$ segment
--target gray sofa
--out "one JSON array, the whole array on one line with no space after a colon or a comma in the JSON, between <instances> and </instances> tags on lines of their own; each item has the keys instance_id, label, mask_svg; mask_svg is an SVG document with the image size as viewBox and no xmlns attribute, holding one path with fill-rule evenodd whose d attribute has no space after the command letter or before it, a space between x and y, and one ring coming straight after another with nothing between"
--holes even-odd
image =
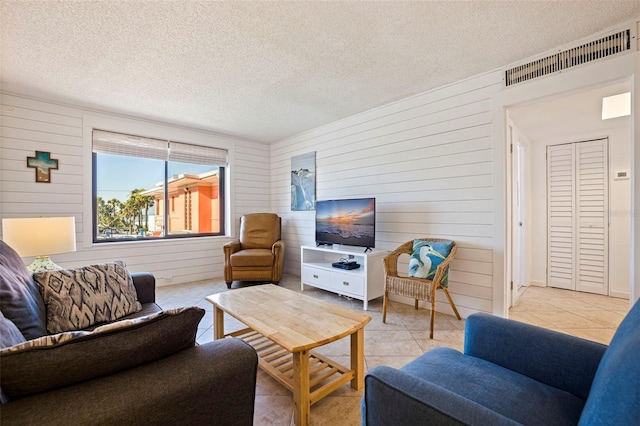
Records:
<instances>
[{"instance_id":1,"label":"gray sofa","mask_svg":"<svg viewBox=\"0 0 640 426\"><path fill-rule=\"evenodd\" d=\"M195 343L197 326L204 314L203 308L191 307L163 311L155 302L155 278L149 273L131 274L139 305L135 312L106 324L102 322L80 330L49 334L46 329L51 309L43 300L42 287L37 284L13 249L0 240L0 386L1 392L0 421L3 426L36 424L41 425L85 424L98 425L147 425L206 424L249 425L253 423L257 362L254 349L238 339L224 339L201 345Z\"/></svg>"}]
</instances>

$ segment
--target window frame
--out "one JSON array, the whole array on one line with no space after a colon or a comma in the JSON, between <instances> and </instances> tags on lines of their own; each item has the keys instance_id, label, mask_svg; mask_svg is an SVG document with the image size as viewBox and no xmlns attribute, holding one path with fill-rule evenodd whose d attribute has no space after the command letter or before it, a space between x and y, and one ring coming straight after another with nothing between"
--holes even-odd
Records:
<instances>
[{"instance_id":1,"label":"window frame","mask_svg":"<svg viewBox=\"0 0 640 426\"><path fill-rule=\"evenodd\" d=\"M164 160L164 192L163 231L161 236L146 236L134 235L124 238L98 238L99 231L98 224L97 157L98 153L93 151L93 130L101 130L106 127L85 126L85 140L89 139L88 152L91 159L91 171L90 175L91 185L90 210L91 214L90 239L91 245L110 243L127 243L145 241L183 240L187 238L220 237L227 236L229 228L226 218L230 217L229 210L230 201L227 197L229 186L227 180L229 173L228 169L231 156L230 146L226 143L220 143L217 139L214 146L210 143L205 144L200 141L193 143L181 141L189 138L180 137L180 142L176 142L176 138L143 136L167 141L197 147L225 150L227 154L226 166L219 165L217 170L218 182L218 195L219 205L218 212L220 227L218 232L179 233L171 234L169 229L168 222L170 213L168 209L169 204L172 200L168 193L168 165L172 162L181 161L169 158ZM118 133L135 137L141 133L118 129L108 131L114 133ZM145 158L133 156L131 158Z\"/></svg>"}]
</instances>

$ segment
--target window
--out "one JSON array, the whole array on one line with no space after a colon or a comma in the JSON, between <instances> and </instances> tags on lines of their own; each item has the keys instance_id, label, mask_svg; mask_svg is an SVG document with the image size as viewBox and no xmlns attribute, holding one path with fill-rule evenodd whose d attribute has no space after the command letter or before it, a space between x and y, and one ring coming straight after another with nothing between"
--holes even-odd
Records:
<instances>
[{"instance_id":1,"label":"window","mask_svg":"<svg viewBox=\"0 0 640 426\"><path fill-rule=\"evenodd\" d=\"M97 130L93 130L92 138L93 166L93 242L222 235L224 231L224 170L227 163L227 150Z\"/></svg>"}]
</instances>

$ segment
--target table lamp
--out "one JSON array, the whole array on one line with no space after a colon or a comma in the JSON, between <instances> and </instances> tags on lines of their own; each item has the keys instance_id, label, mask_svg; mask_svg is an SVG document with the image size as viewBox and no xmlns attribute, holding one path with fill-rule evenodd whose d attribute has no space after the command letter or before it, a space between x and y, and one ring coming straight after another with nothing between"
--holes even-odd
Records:
<instances>
[{"instance_id":1,"label":"table lamp","mask_svg":"<svg viewBox=\"0 0 640 426\"><path fill-rule=\"evenodd\" d=\"M27 267L30 273L63 269L51 261L49 255L76 251L75 217L40 217L38 218L2 218L2 225L3 240L10 246L22 257L37 256L32 264Z\"/></svg>"}]
</instances>

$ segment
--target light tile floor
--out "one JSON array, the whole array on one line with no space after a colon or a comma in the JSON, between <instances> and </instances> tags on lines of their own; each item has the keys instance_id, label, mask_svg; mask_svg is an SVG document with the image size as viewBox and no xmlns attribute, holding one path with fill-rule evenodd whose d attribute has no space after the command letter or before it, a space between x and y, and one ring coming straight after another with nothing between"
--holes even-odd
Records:
<instances>
[{"instance_id":1,"label":"light tile floor","mask_svg":"<svg viewBox=\"0 0 640 426\"><path fill-rule=\"evenodd\" d=\"M528 287L515 306L510 309L510 318L516 320L555 330L608 345L616 329L630 308L629 300L553 288L533 287Z\"/></svg>"},{"instance_id":2,"label":"light tile floor","mask_svg":"<svg viewBox=\"0 0 640 426\"><path fill-rule=\"evenodd\" d=\"M436 313L434 340L429 339L429 311L425 309L414 310L413 306L390 301L386 324L382 324L382 298L370 302L368 311L363 311L362 301L347 298L325 291L306 286L304 294L323 299L372 316L372 321L365 327L365 362L367 370L379 365L401 367L432 348L440 346L452 347L462 350L464 335L464 320L460 321L452 316ZM526 290L510 313L510 318L542 326L603 343L609 342L617 326L629 308L629 301L625 300L549 288L530 287ZM208 295L227 290L225 283L220 279L157 288L157 303L164 308L184 306L200 306L207 311L199 326L197 341L203 343L213 340L213 312L211 304L204 299ZM293 424L293 402L290 392L259 369L257 381L254 424L258 426L265 425L280 425L287 426ZM360 400L364 391L356 391L345 385L311 407L311 425L351 426L360 424ZM343 339L317 349L323 354L344 365L349 365L349 339ZM297 276L285 275L279 285L300 292L300 280ZM224 328L227 332L242 328L242 324L226 315Z\"/></svg>"}]
</instances>

